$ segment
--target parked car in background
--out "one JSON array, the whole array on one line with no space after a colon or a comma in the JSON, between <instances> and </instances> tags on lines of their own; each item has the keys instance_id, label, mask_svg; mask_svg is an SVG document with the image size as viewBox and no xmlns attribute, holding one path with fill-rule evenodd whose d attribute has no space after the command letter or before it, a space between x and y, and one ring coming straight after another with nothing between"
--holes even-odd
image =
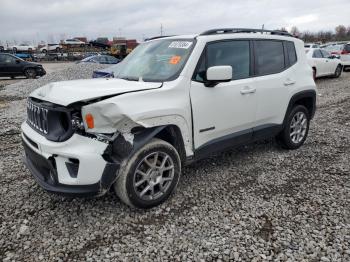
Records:
<instances>
[{"instance_id":1,"label":"parked car in background","mask_svg":"<svg viewBox=\"0 0 350 262\"><path fill-rule=\"evenodd\" d=\"M3 52L5 49L5 47L1 45L0 46L0 52Z\"/></svg>"},{"instance_id":2,"label":"parked car in background","mask_svg":"<svg viewBox=\"0 0 350 262\"><path fill-rule=\"evenodd\" d=\"M307 56L307 60L310 66L312 67L313 71L313 75L314 79L319 78L317 77L328 76L338 77L341 75L342 69L342 64L340 58L339 60L339 56L333 55L327 51L323 49L317 48L310 48L305 51Z\"/></svg>"},{"instance_id":3,"label":"parked car in background","mask_svg":"<svg viewBox=\"0 0 350 262\"><path fill-rule=\"evenodd\" d=\"M41 51L39 52L46 53L49 51L61 52L61 50L62 46L59 44L47 44L46 46L42 47L39 49Z\"/></svg>"},{"instance_id":4,"label":"parked car in background","mask_svg":"<svg viewBox=\"0 0 350 262\"><path fill-rule=\"evenodd\" d=\"M63 44L68 45L84 46L86 45L86 43L77 39L67 39L63 41Z\"/></svg>"},{"instance_id":5,"label":"parked car in background","mask_svg":"<svg viewBox=\"0 0 350 262\"><path fill-rule=\"evenodd\" d=\"M325 49L326 50L332 54L341 56L340 57L340 59L345 71L349 68L350 68L350 41L349 43L343 44L339 44L327 46Z\"/></svg>"},{"instance_id":6,"label":"parked car in background","mask_svg":"<svg viewBox=\"0 0 350 262\"><path fill-rule=\"evenodd\" d=\"M36 47L35 47L31 45L23 44L19 44L21 45L13 45L8 47L7 50L12 50L13 52L22 51L26 51L31 52L36 50Z\"/></svg>"},{"instance_id":7,"label":"parked car in background","mask_svg":"<svg viewBox=\"0 0 350 262\"><path fill-rule=\"evenodd\" d=\"M17 76L25 76L28 78L35 78L38 76L42 76L46 74L45 70L44 69L41 64L30 62L25 61L13 55L9 54L3 54L5 53L1 54L0 55L0 76L13 78Z\"/></svg>"},{"instance_id":8,"label":"parked car in background","mask_svg":"<svg viewBox=\"0 0 350 262\"><path fill-rule=\"evenodd\" d=\"M92 78L112 78L115 76L113 75L118 75L119 70L121 66L122 62L121 62L117 64L104 69L93 71Z\"/></svg>"},{"instance_id":9,"label":"parked car in background","mask_svg":"<svg viewBox=\"0 0 350 262\"><path fill-rule=\"evenodd\" d=\"M95 40L90 41L89 44L91 46L99 48L110 49L111 47L111 42L107 39L109 38L104 37L100 37Z\"/></svg>"},{"instance_id":10,"label":"parked car in background","mask_svg":"<svg viewBox=\"0 0 350 262\"><path fill-rule=\"evenodd\" d=\"M34 54L30 53L15 53L14 56L16 56L18 58L25 60L35 61L37 58L38 57Z\"/></svg>"},{"instance_id":11,"label":"parked car in background","mask_svg":"<svg viewBox=\"0 0 350 262\"><path fill-rule=\"evenodd\" d=\"M91 63L108 64L118 64L120 61L120 59L118 59L112 56L106 55L94 55L96 56L92 56L85 58L78 63Z\"/></svg>"},{"instance_id":12,"label":"parked car in background","mask_svg":"<svg viewBox=\"0 0 350 262\"><path fill-rule=\"evenodd\" d=\"M315 48L319 48L319 44L311 43L305 43L304 46L305 49Z\"/></svg>"}]
</instances>

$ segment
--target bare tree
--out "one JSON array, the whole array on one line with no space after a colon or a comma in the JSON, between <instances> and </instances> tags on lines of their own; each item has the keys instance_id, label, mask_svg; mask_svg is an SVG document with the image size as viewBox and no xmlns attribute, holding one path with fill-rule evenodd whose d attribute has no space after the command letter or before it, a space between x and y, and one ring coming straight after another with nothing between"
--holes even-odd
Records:
<instances>
[{"instance_id":1,"label":"bare tree","mask_svg":"<svg viewBox=\"0 0 350 262\"><path fill-rule=\"evenodd\" d=\"M335 28L336 36L335 34L336 40L344 40L346 38L347 30L345 26L343 25L339 25Z\"/></svg>"},{"instance_id":2,"label":"bare tree","mask_svg":"<svg viewBox=\"0 0 350 262\"><path fill-rule=\"evenodd\" d=\"M290 31L291 34L295 36L300 36L300 32L296 26L293 26Z\"/></svg>"}]
</instances>

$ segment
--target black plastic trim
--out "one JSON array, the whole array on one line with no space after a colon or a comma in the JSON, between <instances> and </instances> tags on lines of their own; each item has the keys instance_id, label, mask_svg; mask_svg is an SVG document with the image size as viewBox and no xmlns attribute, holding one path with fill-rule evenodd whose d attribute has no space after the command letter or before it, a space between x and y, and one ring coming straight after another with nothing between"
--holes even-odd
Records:
<instances>
[{"instance_id":1,"label":"black plastic trim","mask_svg":"<svg viewBox=\"0 0 350 262\"><path fill-rule=\"evenodd\" d=\"M84 197L89 196L97 196L102 194L106 192L111 186L114 182L117 176L117 172L120 167L118 163L107 163L104 169L101 179L98 183L87 185L69 185L59 184L57 176L57 171L53 160L47 159L37 153L28 146L23 139L22 142L25 152L24 162L32 174L34 178L40 186L44 189L49 192L71 196L80 196Z\"/></svg>"},{"instance_id":2,"label":"black plastic trim","mask_svg":"<svg viewBox=\"0 0 350 262\"><path fill-rule=\"evenodd\" d=\"M307 98L311 98L312 100L312 108L310 114L310 120L314 117L316 110L316 91L314 90L304 90L293 95L290 100L288 105L283 123L283 125L284 125L287 118L288 114L292 109L296 102L302 99Z\"/></svg>"},{"instance_id":3,"label":"black plastic trim","mask_svg":"<svg viewBox=\"0 0 350 262\"><path fill-rule=\"evenodd\" d=\"M249 130L244 130L218 138L215 139L206 143L195 150L194 155L195 160L203 159L212 154L226 150L249 142L252 140L252 129L247 129Z\"/></svg>"}]
</instances>

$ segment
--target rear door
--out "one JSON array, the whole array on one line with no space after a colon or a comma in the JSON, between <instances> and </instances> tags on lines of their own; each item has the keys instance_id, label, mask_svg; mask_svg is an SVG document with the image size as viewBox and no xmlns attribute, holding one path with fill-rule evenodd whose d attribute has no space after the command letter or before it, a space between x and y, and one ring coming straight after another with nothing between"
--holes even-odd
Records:
<instances>
[{"instance_id":1,"label":"rear door","mask_svg":"<svg viewBox=\"0 0 350 262\"><path fill-rule=\"evenodd\" d=\"M297 61L296 53L293 41L267 40L254 40L254 53L255 61L254 76L253 80L256 91L257 100L256 121L254 129L254 139L257 139L268 134L278 129L284 118L286 108L289 102L289 89L293 87L297 82L295 70L293 66Z\"/></svg>"},{"instance_id":2,"label":"rear door","mask_svg":"<svg viewBox=\"0 0 350 262\"><path fill-rule=\"evenodd\" d=\"M0 75L5 75L5 65L4 60L5 62L5 56L4 54L0 54Z\"/></svg>"},{"instance_id":3,"label":"rear door","mask_svg":"<svg viewBox=\"0 0 350 262\"><path fill-rule=\"evenodd\" d=\"M18 74L18 65L16 62L16 58L10 55L6 54L2 54L2 71L4 75Z\"/></svg>"}]
</instances>

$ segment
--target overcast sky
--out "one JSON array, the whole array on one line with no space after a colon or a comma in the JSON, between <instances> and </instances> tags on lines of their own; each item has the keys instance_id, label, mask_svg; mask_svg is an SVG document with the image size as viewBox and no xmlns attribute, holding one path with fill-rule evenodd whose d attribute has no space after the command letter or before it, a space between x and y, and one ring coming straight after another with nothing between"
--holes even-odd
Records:
<instances>
[{"instance_id":1,"label":"overcast sky","mask_svg":"<svg viewBox=\"0 0 350 262\"><path fill-rule=\"evenodd\" d=\"M0 40L17 41L32 40L57 41L64 37L86 36L90 39L105 35L109 37L122 35L129 38L136 38L140 40L145 37L160 35L160 25L163 25L164 34L179 34L198 33L207 29L222 27L246 27L261 28L263 23L266 29L272 29L284 27L289 28L294 25L302 31L306 30L315 31L322 29L332 29L339 24L350 25L350 0L215 0L97 0L0 0Z\"/></svg>"}]
</instances>

